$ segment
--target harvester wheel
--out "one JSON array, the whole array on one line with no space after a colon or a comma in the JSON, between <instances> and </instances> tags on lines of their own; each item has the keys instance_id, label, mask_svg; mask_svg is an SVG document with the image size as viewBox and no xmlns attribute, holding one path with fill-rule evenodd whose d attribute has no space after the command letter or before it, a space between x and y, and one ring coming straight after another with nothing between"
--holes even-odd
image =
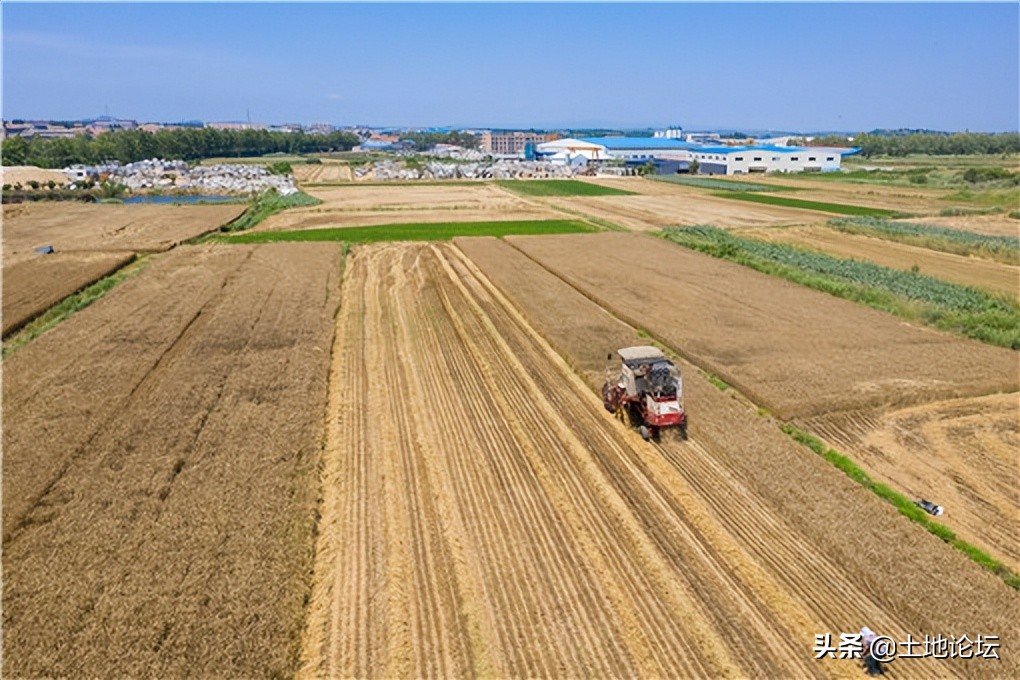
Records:
<instances>
[{"instance_id":1,"label":"harvester wheel","mask_svg":"<svg viewBox=\"0 0 1020 680\"><path fill-rule=\"evenodd\" d=\"M688 439L687 424L685 423L679 427L679 433L680 439L685 441Z\"/></svg>"},{"instance_id":2,"label":"harvester wheel","mask_svg":"<svg viewBox=\"0 0 1020 680\"><path fill-rule=\"evenodd\" d=\"M642 437L645 441L649 441L652 437L652 434L648 427L644 425L640 425L639 431Z\"/></svg>"}]
</instances>

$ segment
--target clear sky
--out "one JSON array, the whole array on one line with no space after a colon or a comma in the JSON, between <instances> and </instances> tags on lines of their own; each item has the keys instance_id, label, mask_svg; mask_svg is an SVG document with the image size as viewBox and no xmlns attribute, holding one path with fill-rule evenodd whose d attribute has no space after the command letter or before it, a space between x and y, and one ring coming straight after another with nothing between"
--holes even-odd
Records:
<instances>
[{"instance_id":1,"label":"clear sky","mask_svg":"<svg viewBox=\"0 0 1020 680\"><path fill-rule=\"evenodd\" d=\"M76 119L104 114L152 121L244 120L249 110L253 121L385 125L509 127L648 127L677 123L688 129L719 127L814 131L909 127L950 130L997 131L1018 129L1019 4L1015 2L981 4L31 4L3 2L3 118Z\"/></svg>"}]
</instances>

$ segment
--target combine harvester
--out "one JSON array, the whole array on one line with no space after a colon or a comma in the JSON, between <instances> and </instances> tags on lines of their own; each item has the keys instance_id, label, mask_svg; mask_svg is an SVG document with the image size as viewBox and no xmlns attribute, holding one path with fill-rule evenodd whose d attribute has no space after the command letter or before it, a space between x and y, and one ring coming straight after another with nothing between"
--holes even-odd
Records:
<instances>
[{"instance_id":1,"label":"combine harvester","mask_svg":"<svg viewBox=\"0 0 1020 680\"><path fill-rule=\"evenodd\" d=\"M687 419L682 402L682 379L678 369L659 349L651 346L638 346L619 349L617 353L621 361L619 377L614 382L611 367L607 366L606 381L602 389L603 403L608 411L615 414L627 425L637 427L645 440L658 439L660 431L665 428L676 429L681 439L687 439ZM609 353L607 360L612 361L613 355Z\"/></svg>"}]
</instances>

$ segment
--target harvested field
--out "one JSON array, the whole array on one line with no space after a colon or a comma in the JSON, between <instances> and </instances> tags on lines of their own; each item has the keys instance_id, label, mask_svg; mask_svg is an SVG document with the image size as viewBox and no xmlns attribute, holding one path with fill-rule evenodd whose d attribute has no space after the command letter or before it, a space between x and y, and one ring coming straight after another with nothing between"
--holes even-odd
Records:
<instances>
[{"instance_id":1,"label":"harvested field","mask_svg":"<svg viewBox=\"0 0 1020 680\"><path fill-rule=\"evenodd\" d=\"M131 253L116 253L92 252L88 253L56 253L24 260L6 268L3 273L3 324L2 332L5 337L58 302L132 261L135 256Z\"/></svg>"},{"instance_id":2,"label":"harvested field","mask_svg":"<svg viewBox=\"0 0 1020 680\"><path fill-rule=\"evenodd\" d=\"M62 170L45 169L34 166L0 166L0 184L20 184L27 186L29 181L34 181L44 184L51 180L60 185L67 183L68 179Z\"/></svg>"},{"instance_id":3,"label":"harvested field","mask_svg":"<svg viewBox=\"0 0 1020 680\"><path fill-rule=\"evenodd\" d=\"M823 227L799 227L786 229L759 229L739 230L738 235L791 244L824 252L833 256L871 261L895 269L908 270L917 265L919 273L961 284L1003 293L1016 297L1020 296L1020 268L986 259L952 254L867 236L843 233Z\"/></svg>"},{"instance_id":4,"label":"harvested field","mask_svg":"<svg viewBox=\"0 0 1020 680\"><path fill-rule=\"evenodd\" d=\"M939 402L886 412L851 412L805 420L801 425L852 456L879 480L891 485L916 499L925 498L943 506L946 514L938 519L965 539L1020 571L1020 538L1016 519L1020 514L1020 473L1017 466L1017 452L1020 448L1020 397L1013 393Z\"/></svg>"},{"instance_id":5,"label":"harvested field","mask_svg":"<svg viewBox=\"0 0 1020 680\"><path fill-rule=\"evenodd\" d=\"M802 190L788 194L791 198L796 198L826 202L852 204L918 214L937 214L939 210L950 205L966 205L966 202L948 202L942 198L952 190L924 187L890 186L839 180L828 177L822 178L803 178L792 175L791 174L755 174L753 181L765 184L774 184L796 187Z\"/></svg>"},{"instance_id":6,"label":"harvested field","mask_svg":"<svg viewBox=\"0 0 1020 680\"><path fill-rule=\"evenodd\" d=\"M723 228L732 227L774 226L798 224L823 223L830 215L816 211L741 202L713 196L699 190L660 182L645 182L649 184L669 186L671 194L663 194L632 196L546 199L549 205L559 206L608 220L637 231L657 230L667 226L703 224L712 224Z\"/></svg>"},{"instance_id":7,"label":"harvested field","mask_svg":"<svg viewBox=\"0 0 1020 680\"><path fill-rule=\"evenodd\" d=\"M345 163L333 163L324 161L320 164L293 164L293 175L296 181L301 184L352 182L354 178L349 165Z\"/></svg>"},{"instance_id":8,"label":"harvested field","mask_svg":"<svg viewBox=\"0 0 1020 680\"><path fill-rule=\"evenodd\" d=\"M51 244L57 253L76 251L157 251L166 250L186 240L214 230L241 214L245 205L130 205L58 202L23 204L3 207L3 226L4 266L35 257L34 247Z\"/></svg>"},{"instance_id":9,"label":"harvested field","mask_svg":"<svg viewBox=\"0 0 1020 680\"><path fill-rule=\"evenodd\" d=\"M418 677L429 675L657 677L857 676L862 672L852 661L814 660L811 646L817 633L855 631L865 624L899 639L922 630L986 630L1001 635L1003 662L914 660L899 666L918 676L1012 673L1020 669L1014 650L1019 639L1011 614L1020 596L781 434L771 422L718 391L687 365L689 403L698 403L692 442L648 445L605 413L596 397L529 324L584 350L571 359L591 370L589 351L634 333L558 280L535 276L535 285L518 288L511 303L450 245L387 244L355 250L345 281L330 388L322 519L303 670L311 676ZM541 271L498 241L458 240L488 270L516 277L519 266ZM572 312L566 319L533 294L551 284ZM845 507L870 531L847 532Z\"/></svg>"},{"instance_id":10,"label":"harvested field","mask_svg":"<svg viewBox=\"0 0 1020 680\"><path fill-rule=\"evenodd\" d=\"M587 235L506 238L509 242L563 278L623 320L647 330L700 367L719 376L783 419L878 406L903 406L933 400L1017 390L1018 382L1015 352L904 323L895 317L742 267L637 234L602 233Z\"/></svg>"},{"instance_id":11,"label":"harvested field","mask_svg":"<svg viewBox=\"0 0 1020 680\"><path fill-rule=\"evenodd\" d=\"M181 247L157 258L141 273L4 361L3 502L3 617L5 674L16 677L222 677L291 676L296 666L311 564L326 381L338 294L340 253L338 246L288 244L252 247Z\"/></svg>"},{"instance_id":12,"label":"harvested field","mask_svg":"<svg viewBox=\"0 0 1020 680\"><path fill-rule=\"evenodd\" d=\"M948 216L944 217L938 216L927 217L923 218L924 223L937 225L986 234L1002 236L1020 236L1020 221L1009 217L1005 214L994 214L992 215Z\"/></svg>"},{"instance_id":13,"label":"harvested field","mask_svg":"<svg viewBox=\"0 0 1020 680\"><path fill-rule=\"evenodd\" d=\"M478 183L471 184L371 186L309 187L307 192L324 203L310 208L290 210L271 217L258 226L258 230L286 230L327 227L368 226L405 222L421 223L512 220L517 221L561 218L562 214L537 203L513 195L490 183Z\"/></svg>"}]
</instances>

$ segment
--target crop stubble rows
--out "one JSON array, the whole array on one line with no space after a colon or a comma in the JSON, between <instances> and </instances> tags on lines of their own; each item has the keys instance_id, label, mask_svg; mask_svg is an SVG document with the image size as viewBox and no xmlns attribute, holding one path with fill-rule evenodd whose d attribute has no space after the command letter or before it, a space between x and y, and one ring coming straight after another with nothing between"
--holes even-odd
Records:
<instances>
[{"instance_id":1,"label":"crop stubble rows","mask_svg":"<svg viewBox=\"0 0 1020 680\"><path fill-rule=\"evenodd\" d=\"M254 247L176 249L98 302L21 350L4 364L4 666L11 675L162 676L291 674L295 668L312 557L311 540L328 358L339 283L339 249L334 246L287 245Z\"/></svg>"},{"instance_id":2,"label":"crop stubble rows","mask_svg":"<svg viewBox=\"0 0 1020 680\"><path fill-rule=\"evenodd\" d=\"M703 421L693 420L694 442L649 447L606 415L593 394L529 326L529 321L566 346L587 348L567 356L590 381L598 371L588 356L634 332L582 297L499 242L467 239L457 242L495 280L524 275L535 284L507 291L526 312L527 321L475 267L449 246L375 246L357 250L345 279L333 373L325 465L323 518L304 657L306 673L369 676L458 674L532 675L854 675L853 664L815 663L809 651L815 632L855 630L866 623L891 634L954 626L996 628L1014 639L1000 602L1017 598L999 582L865 494L736 402L694 379L691 400L702 400ZM857 505L876 532L843 536L840 506ZM906 572L885 582L883 574L921 568L953 583L939 595ZM566 324L538 293L552 281L570 312ZM797 467L788 480L758 475L762 463ZM924 662L919 673L952 674L961 668ZM962 602L975 589L997 601Z\"/></svg>"}]
</instances>

